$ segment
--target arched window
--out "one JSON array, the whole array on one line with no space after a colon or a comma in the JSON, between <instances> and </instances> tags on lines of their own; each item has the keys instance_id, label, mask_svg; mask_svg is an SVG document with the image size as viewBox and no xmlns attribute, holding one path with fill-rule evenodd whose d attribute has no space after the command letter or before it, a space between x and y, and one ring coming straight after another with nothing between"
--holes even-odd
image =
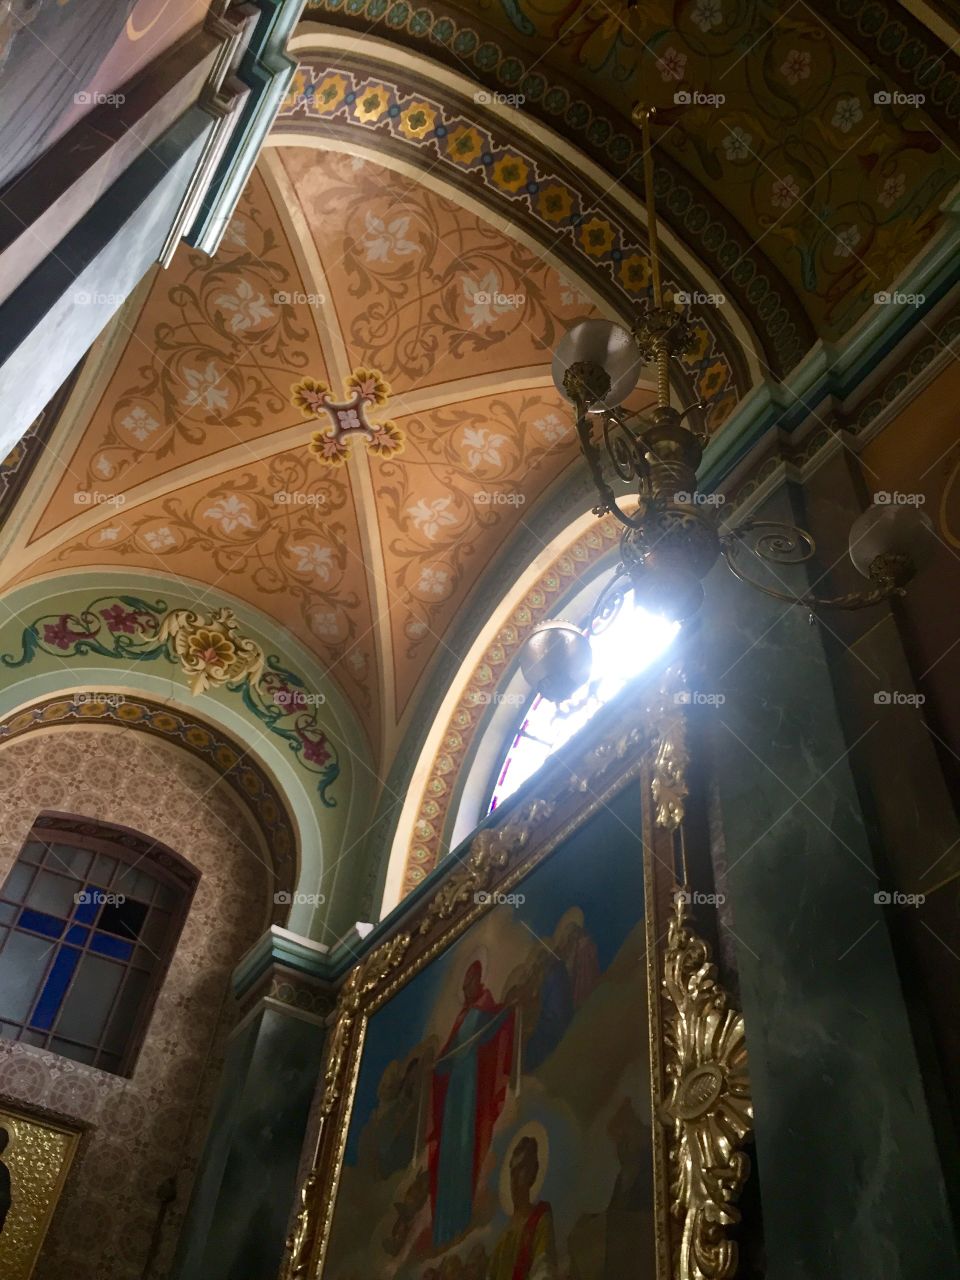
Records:
<instances>
[{"instance_id":1,"label":"arched window","mask_svg":"<svg viewBox=\"0 0 960 1280\"><path fill-rule=\"evenodd\" d=\"M0 890L0 1037L45 1049L117 1074L130 1074L164 974L177 943L197 880L196 873L173 852L127 829L56 815L39 818Z\"/></svg>"},{"instance_id":2,"label":"arched window","mask_svg":"<svg viewBox=\"0 0 960 1280\"><path fill-rule=\"evenodd\" d=\"M537 694L528 705L500 763L489 799L487 813L494 809L540 769L547 759L585 725L599 709L617 695L629 681L655 662L668 648L679 630L679 624L670 622L635 605L631 589L624 593L617 608L607 620L595 619L590 628L593 663L590 680L566 702L557 704Z\"/></svg>"}]
</instances>

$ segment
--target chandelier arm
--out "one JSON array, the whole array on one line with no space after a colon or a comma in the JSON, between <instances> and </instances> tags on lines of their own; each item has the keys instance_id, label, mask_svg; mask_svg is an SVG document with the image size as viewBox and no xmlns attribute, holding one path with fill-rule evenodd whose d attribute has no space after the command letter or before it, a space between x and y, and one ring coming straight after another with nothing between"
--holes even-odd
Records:
<instances>
[{"instance_id":1,"label":"chandelier arm","mask_svg":"<svg viewBox=\"0 0 960 1280\"><path fill-rule=\"evenodd\" d=\"M593 510L600 515L610 512L625 526L632 529L640 529L643 521L632 518L620 509L615 495L603 472L600 451L591 438L591 429L589 417L585 411L581 411L578 415L576 427L581 450L586 460L601 500Z\"/></svg>"},{"instance_id":2,"label":"chandelier arm","mask_svg":"<svg viewBox=\"0 0 960 1280\"><path fill-rule=\"evenodd\" d=\"M790 605L807 607L813 611L820 609L833 609L851 611L876 605L895 595L905 595L905 589L893 576L877 577L877 585L871 589L833 597L823 597L814 593L794 594L777 590L757 581L745 573L735 562L734 547L739 544L734 540L734 535L727 535L726 539L721 539L721 554L727 566L737 579L771 598Z\"/></svg>"}]
</instances>

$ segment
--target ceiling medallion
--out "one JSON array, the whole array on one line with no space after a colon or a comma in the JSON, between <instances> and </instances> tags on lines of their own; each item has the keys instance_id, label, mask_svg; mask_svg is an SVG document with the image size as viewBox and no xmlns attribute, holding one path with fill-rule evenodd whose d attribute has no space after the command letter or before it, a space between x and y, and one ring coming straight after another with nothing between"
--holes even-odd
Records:
<instances>
[{"instance_id":1,"label":"ceiling medallion","mask_svg":"<svg viewBox=\"0 0 960 1280\"><path fill-rule=\"evenodd\" d=\"M291 387L291 402L308 418L321 419L326 415L330 425L312 434L310 448L322 464L329 466L342 466L350 458L352 439L358 436L362 438L370 451L382 457L389 457L401 452L405 437L394 421L372 422L367 415L368 406L387 404L391 389L377 369L357 367L345 381L342 401L333 399L329 385L321 380L306 378Z\"/></svg>"}]
</instances>

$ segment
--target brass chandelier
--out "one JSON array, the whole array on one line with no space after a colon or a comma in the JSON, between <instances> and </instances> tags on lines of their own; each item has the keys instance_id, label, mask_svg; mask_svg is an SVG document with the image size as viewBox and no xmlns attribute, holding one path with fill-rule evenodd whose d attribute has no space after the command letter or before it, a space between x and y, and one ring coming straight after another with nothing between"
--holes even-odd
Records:
<instances>
[{"instance_id":1,"label":"brass chandelier","mask_svg":"<svg viewBox=\"0 0 960 1280\"><path fill-rule=\"evenodd\" d=\"M587 631L557 620L539 625L528 640L520 665L527 679L555 702L566 698L590 676L589 630L615 613L631 587L636 605L680 623L694 616L704 600L702 580L721 556L736 577L775 600L816 610L859 610L903 593L929 540L930 521L914 507L873 505L851 527L849 551L854 565L870 582L863 590L833 597L777 589L747 573L751 556L774 565L796 565L810 560L817 550L813 536L800 526L749 517L731 529L721 529L717 506L698 490L697 472L707 438L685 423L691 414L706 407L697 402L680 411L670 403L670 362L693 350L696 335L685 308L664 299L655 204L651 121L655 109L639 105L632 116L642 129L652 288L652 300L643 306L631 331L606 320L586 320L573 326L559 345L552 364L556 386L575 407L577 438L597 492L596 516L611 514L621 523L620 563L596 602ZM622 407L648 362L656 369L656 406L635 413ZM636 484L636 497L625 510L613 489L616 482Z\"/></svg>"}]
</instances>

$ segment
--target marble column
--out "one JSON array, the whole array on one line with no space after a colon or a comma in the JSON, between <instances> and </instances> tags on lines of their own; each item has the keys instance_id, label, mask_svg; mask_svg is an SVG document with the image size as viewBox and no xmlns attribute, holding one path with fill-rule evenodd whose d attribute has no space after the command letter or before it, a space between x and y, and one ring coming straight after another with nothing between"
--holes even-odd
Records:
<instances>
[{"instance_id":1,"label":"marble column","mask_svg":"<svg viewBox=\"0 0 960 1280\"><path fill-rule=\"evenodd\" d=\"M832 1280L844 1276L905 1280L960 1274L940 1158L880 893L875 861L850 762L850 746L838 714L825 647L826 628L810 624L806 611L778 604L732 579L721 564L708 582L708 599L700 618L698 691L715 697L696 707L714 786L715 853L736 951L756 1110L756 1147L769 1280ZM763 513L775 519L794 520L796 495L785 488Z\"/></svg>"}]
</instances>

